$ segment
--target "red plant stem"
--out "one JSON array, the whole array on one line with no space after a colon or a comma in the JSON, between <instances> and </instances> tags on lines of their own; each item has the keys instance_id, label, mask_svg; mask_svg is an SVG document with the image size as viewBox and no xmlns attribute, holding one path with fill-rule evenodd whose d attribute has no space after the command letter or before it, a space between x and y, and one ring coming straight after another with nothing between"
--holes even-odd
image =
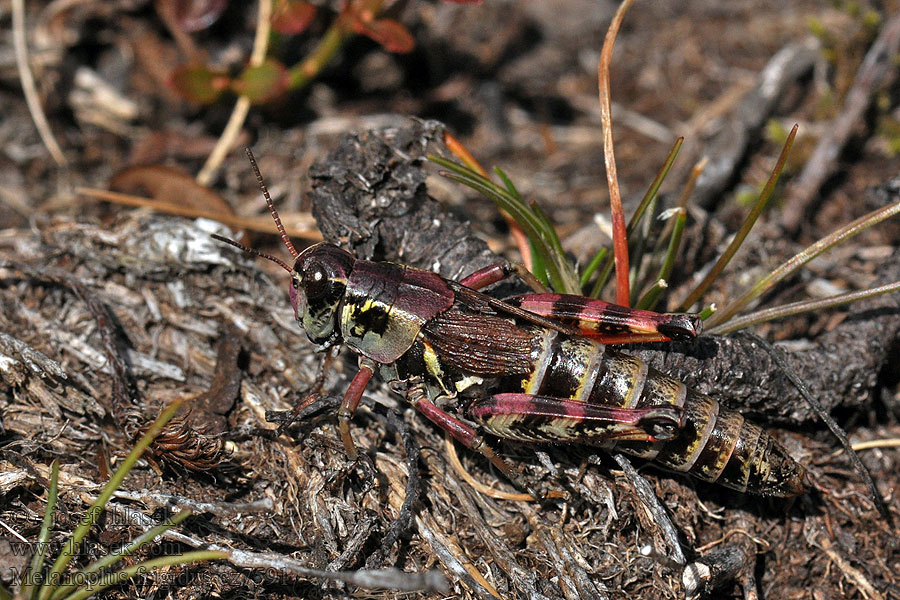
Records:
<instances>
[{"instance_id":1,"label":"red plant stem","mask_svg":"<svg viewBox=\"0 0 900 600\"><path fill-rule=\"evenodd\" d=\"M474 157L464 146L460 141L447 131L443 131L443 140L445 145L451 153L455 156L467 167L472 170L477 172L488 180L490 177L487 172Z\"/></svg>"},{"instance_id":2,"label":"red plant stem","mask_svg":"<svg viewBox=\"0 0 900 600\"><path fill-rule=\"evenodd\" d=\"M609 68L615 39L625 15L633 0L625 0L620 6L609 27L602 50L598 73L599 96L603 131L604 157L607 178L610 194L611 216L613 235L614 260L616 275L616 303L625 306L630 306L629 265L626 225L617 178L613 139L610 97Z\"/></svg>"}]
</instances>

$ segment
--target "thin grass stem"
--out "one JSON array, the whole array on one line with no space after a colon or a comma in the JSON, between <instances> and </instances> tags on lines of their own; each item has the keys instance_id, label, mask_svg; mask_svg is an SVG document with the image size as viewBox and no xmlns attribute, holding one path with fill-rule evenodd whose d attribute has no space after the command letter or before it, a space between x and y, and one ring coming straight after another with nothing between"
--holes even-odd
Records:
<instances>
[{"instance_id":1,"label":"thin grass stem","mask_svg":"<svg viewBox=\"0 0 900 600\"><path fill-rule=\"evenodd\" d=\"M626 230L629 243L631 243L634 231L640 222L651 203L656 197L659 189L674 162L684 141L684 137L679 137L674 144L667 157L628 223ZM583 271L580 277L580 288L585 289L594 273L603 265L602 272L606 272L606 261L609 260L610 270L612 265L608 247L603 247L597 251ZM588 295L597 299L608 281L608 274L600 276Z\"/></svg>"},{"instance_id":2,"label":"thin grass stem","mask_svg":"<svg viewBox=\"0 0 900 600\"><path fill-rule=\"evenodd\" d=\"M429 156L432 161L451 171L443 173L446 177L464 184L493 200L501 209L506 211L516 220L535 247L536 252L543 256L548 277L554 289L561 290L577 289L577 277L572 268L565 259L554 251L554 242L561 247L553 227L548 228L545 217L538 215L529 207L506 188L502 187L483 177L478 173L452 161L436 156Z\"/></svg>"},{"instance_id":3,"label":"thin grass stem","mask_svg":"<svg viewBox=\"0 0 900 600\"><path fill-rule=\"evenodd\" d=\"M686 210L682 207L674 209L678 211L673 221L674 222L667 250L657 276L657 281L668 281L675 263L675 259L680 249L687 218ZM637 308L649 310L653 310L665 288L655 286L636 304Z\"/></svg>"},{"instance_id":4,"label":"thin grass stem","mask_svg":"<svg viewBox=\"0 0 900 600\"><path fill-rule=\"evenodd\" d=\"M627 228L627 232L629 239L633 231L643 216L651 201L657 196L659 189L675 160L684 141L684 137L679 137L674 144L662 166L658 171L656 176L638 206L628 223Z\"/></svg>"},{"instance_id":5,"label":"thin grass stem","mask_svg":"<svg viewBox=\"0 0 900 600\"><path fill-rule=\"evenodd\" d=\"M636 308L641 309L648 309L656 303L661 295L668 287L668 283L663 279L659 279L646 290L635 305Z\"/></svg>"},{"instance_id":6,"label":"thin grass stem","mask_svg":"<svg viewBox=\"0 0 900 600\"><path fill-rule=\"evenodd\" d=\"M648 210L649 219L642 221L641 227L636 228L635 233L629 239L629 253L631 294L629 306L633 306L639 296L642 278L648 267L645 263L645 258L647 254L647 248L650 242L649 237L653 227L653 222L657 214L658 198L654 198Z\"/></svg>"},{"instance_id":7,"label":"thin grass stem","mask_svg":"<svg viewBox=\"0 0 900 600\"><path fill-rule=\"evenodd\" d=\"M888 218L900 213L900 201L869 213L857 219L811 245L793 257L764 277L740 297L727 305L723 310L710 318L708 325L712 327L726 322L751 302L770 289L779 282L816 257L828 250Z\"/></svg>"},{"instance_id":8,"label":"thin grass stem","mask_svg":"<svg viewBox=\"0 0 900 600\"><path fill-rule=\"evenodd\" d=\"M799 126L795 124L788 136L775 167L758 199L744 221L737 234L713 267L707 274L701 282L688 296L681 304L678 310L683 312L688 310L707 290L728 264L742 244L765 207L771 196L780 175L783 170L787 157Z\"/></svg>"},{"instance_id":9,"label":"thin grass stem","mask_svg":"<svg viewBox=\"0 0 900 600\"><path fill-rule=\"evenodd\" d=\"M579 279L581 289L585 288L589 282L591 277L604 261L609 252L609 247L601 247L594 255L583 270Z\"/></svg>"},{"instance_id":10,"label":"thin grass stem","mask_svg":"<svg viewBox=\"0 0 900 600\"><path fill-rule=\"evenodd\" d=\"M84 600L110 587L121 583L137 575L145 574L151 571L165 567L225 559L229 557L229 553L222 551L203 550L189 552L179 555L171 555L148 560L100 577L97 583L85 585L66 597L66 600Z\"/></svg>"},{"instance_id":11,"label":"thin grass stem","mask_svg":"<svg viewBox=\"0 0 900 600\"><path fill-rule=\"evenodd\" d=\"M169 405L159 416L135 445L119 467L112 476L71 535L53 565L48 576L48 584L42 587L39 599L46 600L52 596L62 580L62 575L66 568L75 556L78 546L99 517L108 501L130 471L138 459L170 419L175 415L181 404L181 400L176 400Z\"/></svg>"},{"instance_id":12,"label":"thin grass stem","mask_svg":"<svg viewBox=\"0 0 900 600\"><path fill-rule=\"evenodd\" d=\"M455 173L445 173L446 177L464 184L472 188L495 201L502 209L507 211L520 225L527 235L529 240L535 244L536 250L547 258L546 267L548 278L554 287L563 287L562 276L554 262L549 260L550 252L549 244L543 237L541 230L541 223L528 211L517 205L515 199L510 197L506 191L485 180Z\"/></svg>"},{"instance_id":13,"label":"thin grass stem","mask_svg":"<svg viewBox=\"0 0 900 600\"><path fill-rule=\"evenodd\" d=\"M704 308L698 313L698 317L703 321L707 321L710 317L716 313L718 309L715 303L709 305Z\"/></svg>"},{"instance_id":14,"label":"thin grass stem","mask_svg":"<svg viewBox=\"0 0 900 600\"><path fill-rule=\"evenodd\" d=\"M509 227L510 233L515 241L526 267L533 272L536 267L534 248L521 226L505 211L501 210L501 214ZM449 151L467 167L487 180L491 180L489 174L461 142L444 129L443 140Z\"/></svg>"},{"instance_id":15,"label":"thin grass stem","mask_svg":"<svg viewBox=\"0 0 900 600\"><path fill-rule=\"evenodd\" d=\"M598 298L608 282L613 269L614 264L613 257L607 256L603 266L593 287L591 290L590 297L594 298Z\"/></svg>"},{"instance_id":16,"label":"thin grass stem","mask_svg":"<svg viewBox=\"0 0 900 600\"><path fill-rule=\"evenodd\" d=\"M133 540L126 546L90 564L79 572L79 580L84 581L94 574L110 568L125 558L132 555L144 546L173 527L179 524L191 515L191 510L185 509L166 521L148 530ZM51 600L61 600L80 587L81 583L64 584L51 596Z\"/></svg>"},{"instance_id":17,"label":"thin grass stem","mask_svg":"<svg viewBox=\"0 0 900 600\"><path fill-rule=\"evenodd\" d=\"M711 328L708 332L714 334L726 334L758 324L789 316L827 309L878 296L900 290L900 281L859 291L840 294L816 300L804 300L762 310L740 317L732 319L725 323Z\"/></svg>"},{"instance_id":18,"label":"thin grass stem","mask_svg":"<svg viewBox=\"0 0 900 600\"><path fill-rule=\"evenodd\" d=\"M50 482L47 504L35 551L28 569L23 580L21 595L26 598L32 598L36 583L41 574L58 501L59 460L54 460L51 465Z\"/></svg>"}]
</instances>

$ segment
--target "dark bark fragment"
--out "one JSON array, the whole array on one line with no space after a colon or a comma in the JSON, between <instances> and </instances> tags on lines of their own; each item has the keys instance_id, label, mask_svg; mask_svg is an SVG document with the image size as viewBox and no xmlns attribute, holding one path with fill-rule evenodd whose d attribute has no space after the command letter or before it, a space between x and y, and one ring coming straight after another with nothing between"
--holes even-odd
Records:
<instances>
[{"instance_id":1,"label":"dark bark fragment","mask_svg":"<svg viewBox=\"0 0 900 600\"><path fill-rule=\"evenodd\" d=\"M485 243L473 235L469 224L450 214L428 196L425 182L427 174L423 167L427 153L448 154L441 140L443 125L434 121L411 121L408 128L389 128L346 136L324 162L313 165L308 173L313 181L312 212L325 239L341 245L363 259L392 260L438 272L451 279L457 279L477 269L497 262L499 258L490 253Z\"/></svg>"},{"instance_id":2,"label":"dark bark fragment","mask_svg":"<svg viewBox=\"0 0 900 600\"><path fill-rule=\"evenodd\" d=\"M198 394L192 403L195 408L194 423L209 434L218 434L227 430L226 416L233 408L238 394L243 373L239 364L241 349L241 332L231 323L225 325L217 346L217 356L214 375L208 390Z\"/></svg>"}]
</instances>

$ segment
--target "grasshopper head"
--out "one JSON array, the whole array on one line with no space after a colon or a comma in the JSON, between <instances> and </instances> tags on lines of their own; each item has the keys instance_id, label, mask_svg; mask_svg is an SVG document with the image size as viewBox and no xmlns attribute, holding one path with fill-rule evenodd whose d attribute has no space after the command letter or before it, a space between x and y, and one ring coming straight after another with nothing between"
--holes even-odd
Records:
<instances>
[{"instance_id":1,"label":"grasshopper head","mask_svg":"<svg viewBox=\"0 0 900 600\"><path fill-rule=\"evenodd\" d=\"M320 243L303 250L295 260L291 275L290 299L298 322L313 343L329 345L337 341L339 334L338 320L348 277L355 261L352 255L339 247L326 243Z\"/></svg>"},{"instance_id":2,"label":"grasshopper head","mask_svg":"<svg viewBox=\"0 0 900 600\"><path fill-rule=\"evenodd\" d=\"M246 152L278 232L286 248L294 259L293 269L277 257L266 254L224 237L213 234L214 238L276 263L291 274L290 300L297 320L313 343L329 346L339 341L341 331L337 326L340 316L339 311L347 284L347 280L355 261L352 255L336 246L324 242L313 245L300 252L295 249L280 218L264 182L252 152L247 147Z\"/></svg>"}]
</instances>

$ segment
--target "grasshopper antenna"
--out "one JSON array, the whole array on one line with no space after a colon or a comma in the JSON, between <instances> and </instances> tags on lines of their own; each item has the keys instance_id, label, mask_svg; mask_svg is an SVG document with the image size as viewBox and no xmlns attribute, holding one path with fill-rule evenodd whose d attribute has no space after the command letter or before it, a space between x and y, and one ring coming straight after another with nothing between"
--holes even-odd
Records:
<instances>
[{"instance_id":1,"label":"grasshopper antenna","mask_svg":"<svg viewBox=\"0 0 900 600\"><path fill-rule=\"evenodd\" d=\"M260 190L263 194L282 240L290 253L295 258L299 256L298 250L296 250L287 234L268 191L251 149L248 146L245 151L256 176Z\"/></svg>"},{"instance_id":2,"label":"grasshopper antenna","mask_svg":"<svg viewBox=\"0 0 900 600\"><path fill-rule=\"evenodd\" d=\"M290 273L292 272L292 269L282 260L276 257L259 251L217 234L211 234L211 237L219 241L221 241L238 248L247 252L271 261L274 262Z\"/></svg>"}]
</instances>

